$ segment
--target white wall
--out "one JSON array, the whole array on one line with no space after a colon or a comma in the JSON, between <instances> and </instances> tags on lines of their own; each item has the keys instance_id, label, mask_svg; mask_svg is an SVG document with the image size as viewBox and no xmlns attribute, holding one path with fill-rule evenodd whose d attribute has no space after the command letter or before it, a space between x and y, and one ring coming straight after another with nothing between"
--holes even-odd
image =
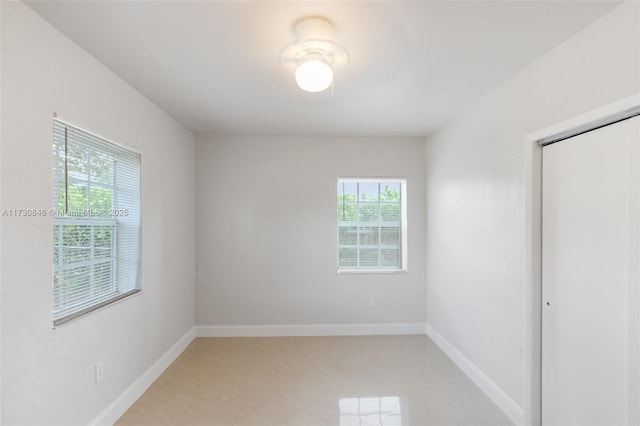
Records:
<instances>
[{"instance_id":1,"label":"white wall","mask_svg":"<svg viewBox=\"0 0 640 426\"><path fill-rule=\"evenodd\" d=\"M523 370L521 348L523 341L524 169L524 136L528 133L640 91L640 64L639 2L628 2L614 10L527 68L470 110L427 139L426 157L427 229L427 323L496 383L514 401L522 407Z\"/></svg>"},{"instance_id":2,"label":"white wall","mask_svg":"<svg viewBox=\"0 0 640 426\"><path fill-rule=\"evenodd\" d=\"M52 206L52 120L54 112L105 137L133 146L142 153L143 293L56 329L52 330L52 217L2 217L2 375L3 419L5 424L87 424L194 325L195 240L194 233L194 136L121 80L96 60L59 33L22 3L2 1L2 67L1 158L2 208L48 208ZM104 380L94 384L94 364L104 360Z\"/></svg>"},{"instance_id":3,"label":"white wall","mask_svg":"<svg viewBox=\"0 0 640 426\"><path fill-rule=\"evenodd\" d=\"M425 323L424 218L424 141L414 139L230 136L203 136L196 139L197 296L196 301L197 324L206 325L417 323ZM402 176L407 178L408 198L408 274L336 274L337 229L336 187L338 176ZM377 296L377 306L369 306L369 296Z\"/></svg>"}]
</instances>

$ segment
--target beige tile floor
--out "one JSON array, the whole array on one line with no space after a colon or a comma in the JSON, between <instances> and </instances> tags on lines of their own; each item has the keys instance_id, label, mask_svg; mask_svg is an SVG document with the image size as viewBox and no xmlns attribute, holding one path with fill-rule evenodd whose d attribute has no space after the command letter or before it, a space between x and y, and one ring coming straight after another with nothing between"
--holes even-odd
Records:
<instances>
[{"instance_id":1,"label":"beige tile floor","mask_svg":"<svg viewBox=\"0 0 640 426\"><path fill-rule=\"evenodd\" d=\"M512 424L490 400L425 336L364 336L356 337L201 338L197 338L120 419L116 425L251 425L259 426L302 425L306 426L323 425L503 425Z\"/></svg>"}]
</instances>

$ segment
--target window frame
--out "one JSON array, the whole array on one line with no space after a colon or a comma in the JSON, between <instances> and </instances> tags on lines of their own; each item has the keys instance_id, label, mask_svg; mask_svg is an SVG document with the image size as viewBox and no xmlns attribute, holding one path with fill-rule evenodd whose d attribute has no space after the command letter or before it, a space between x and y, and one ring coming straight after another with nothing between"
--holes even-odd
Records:
<instances>
[{"instance_id":1,"label":"window frame","mask_svg":"<svg viewBox=\"0 0 640 426\"><path fill-rule=\"evenodd\" d=\"M56 202L52 211L52 223L54 232L59 232L56 228L60 225L91 226L91 260L82 263L94 266L99 263L108 263L93 258L96 247L94 239L95 226L109 226L111 230L111 254L109 262L112 273L111 284L111 296L96 299L90 303L80 304L62 315L56 317L55 304L52 304L52 322L54 329L83 317L89 313L97 311L143 292L142 264L142 153L137 149L128 145L116 142L54 114L53 125L53 131L54 140L56 126L63 126L85 134L92 138L98 139L100 143L106 145L104 150L81 141L77 142L86 148L108 156L112 157L116 168L118 160L125 157L119 156L114 152L119 151L136 157L137 182L132 184L137 193L137 208L135 228L138 238L137 248L139 265L136 271L135 285L131 288L118 289L118 282L120 278L118 252L122 242L119 236L122 219L115 215L108 218L102 217L85 217L71 213L66 216L60 216ZM108 186L114 191L112 197L117 200L119 192L123 191L123 185L119 184L114 173L113 179ZM55 198L59 191L55 167L57 161L54 156L53 194ZM64 270L64 263L57 264L54 257L52 264L53 272ZM111 210L122 211L120 204L112 200ZM57 245L54 238L52 246L54 250L65 246L61 240ZM62 184L65 189L72 180L67 174ZM96 286L96 282L92 281L88 287ZM97 187L104 187L104 183L98 183ZM52 291L52 303L56 294ZM109 153L109 148L114 151ZM53 144L55 150L55 139ZM120 190L116 191L119 186Z\"/></svg>"},{"instance_id":2,"label":"window frame","mask_svg":"<svg viewBox=\"0 0 640 426\"><path fill-rule=\"evenodd\" d=\"M407 195L407 179L404 177L345 177L339 176L337 179L337 184L344 183L376 183L380 184L387 183L400 184L400 190L400 268L364 267L341 267L339 263L340 261L340 222L336 216L336 252L337 274L395 274L408 272L408 253L407 249L408 243L407 208L408 204Z\"/></svg>"}]
</instances>

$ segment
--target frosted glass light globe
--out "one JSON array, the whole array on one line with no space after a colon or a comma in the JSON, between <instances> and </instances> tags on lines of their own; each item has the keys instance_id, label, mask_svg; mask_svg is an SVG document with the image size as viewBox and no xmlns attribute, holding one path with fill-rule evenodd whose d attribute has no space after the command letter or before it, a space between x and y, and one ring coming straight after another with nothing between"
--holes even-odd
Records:
<instances>
[{"instance_id":1,"label":"frosted glass light globe","mask_svg":"<svg viewBox=\"0 0 640 426\"><path fill-rule=\"evenodd\" d=\"M330 66L323 62L316 60L311 60L300 65L297 69L295 74L297 83L300 88L306 91L313 92L319 92L325 90L331 85L333 77L333 72Z\"/></svg>"}]
</instances>

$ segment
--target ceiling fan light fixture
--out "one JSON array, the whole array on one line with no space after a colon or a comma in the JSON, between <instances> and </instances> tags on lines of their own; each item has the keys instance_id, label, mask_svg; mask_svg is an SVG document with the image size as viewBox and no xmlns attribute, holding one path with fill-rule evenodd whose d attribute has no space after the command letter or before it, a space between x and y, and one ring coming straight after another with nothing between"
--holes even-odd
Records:
<instances>
[{"instance_id":1,"label":"ceiling fan light fixture","mask_svg":"<svg viewBox=\"0 0 640 426\"><path fill-rule=\"evenodd\" d=\"M296 82L301 89L310 92L320 92L332 86L334 70L345 66L348 61L348 55L345 49L333 41L333 25L326 19L319 17L308 17L297 22L294 28L295 43L288 46L281 52L280 60L284 67L295 73Z\"/></svg>"},{"instance_id":2,"label":"ceiling fan light fixture","mask_svg":"<svg viewBox=\"0 0 640 426\"><path fill-rule=\"evenodd\" d=\"M309 61L302 63L297 69L295 73L296 82L301 89L310 92L319 92L325 90L332 85L333 77L333 71L329 65L319 60L309 60Z\"/></svg>"}]
</instances>

